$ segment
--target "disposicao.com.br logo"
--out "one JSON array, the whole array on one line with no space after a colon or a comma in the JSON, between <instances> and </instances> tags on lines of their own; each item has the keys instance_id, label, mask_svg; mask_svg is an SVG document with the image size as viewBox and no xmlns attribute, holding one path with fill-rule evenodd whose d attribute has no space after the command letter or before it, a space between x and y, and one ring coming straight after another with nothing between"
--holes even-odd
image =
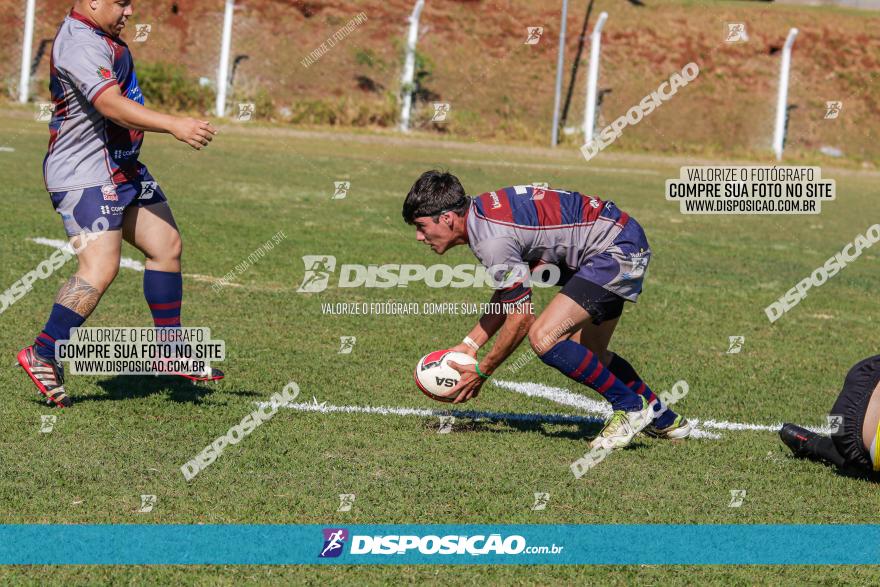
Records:
<instances>
[{"instance_id":1,"label":"disposicao.com.br logo","mask_svg":"<svg viewBox=\"0 0 880 587\"><path fill-rule=\"evenodd\" d=\"M488 267L472 264L461 264L453 266L442 264L427 266L419 264L386 264L380 265L344 264L339 266L337 287L344 288L364 287L375 288L407 287L410 283L422 281L430 288L451 287L455 288L476 287L504 288L520 282L537 287L549 287L558 283L561 276L560 267L550 264L541 264L532 269L526 263L518 264L499 264ZM305 273L297 293L318 293L327 289L337 266L336 258L331 255L306 255L302 257L305 268Z\"/></svg>"},{"instance_id":2,"label":"disposicao.com.br logo","mask_svg":"<svg viewBox=\"0 0 880 587\"><path fill-rule=\"evenodd\" d=\"M323 546L318 558L338 557L343 552L346 541L350 538L349 555L403 555L410 554L433 555L470 555L474 556L487 555L551 554L560 554L564 547L553 544L549 546L528 546L524 536L514 534L506 536L497 533L472 535L350 535L346 529L336 528L323 529Z\"/></svg>"}]
</instances>

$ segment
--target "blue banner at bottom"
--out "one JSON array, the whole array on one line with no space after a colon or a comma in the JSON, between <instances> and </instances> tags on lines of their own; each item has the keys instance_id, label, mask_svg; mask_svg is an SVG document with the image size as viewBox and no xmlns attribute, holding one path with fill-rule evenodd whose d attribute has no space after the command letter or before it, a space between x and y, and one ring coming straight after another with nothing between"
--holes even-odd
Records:
<instances>
[{"instance_id":1,"label":"blue banner at bottom","mask_svg":"<svg viewBox=\"0 0 880 587\"><path fill-rule=\"evenodd\" d=\"M98 565L240 564L263 565L332 564L668 564L708 565L747 564L880 564L880 525L344 525L332 526L310 525L0 525L0 564Z\"/></svg>"}]
</instances>

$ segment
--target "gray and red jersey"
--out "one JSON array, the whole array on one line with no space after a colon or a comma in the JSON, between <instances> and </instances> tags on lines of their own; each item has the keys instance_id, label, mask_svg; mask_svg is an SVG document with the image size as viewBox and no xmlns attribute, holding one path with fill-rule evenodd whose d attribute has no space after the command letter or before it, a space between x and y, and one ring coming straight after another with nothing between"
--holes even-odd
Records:
<instances>
[{"instance_id":1,"label":"gray and red jersey","mask_svg":"<svg viewBox=\"0 0 880 587\"><path fill-rule=\"evenodd\" d=\"M501 301L512 303L526 299L532 294L527 282L510 283L504 279L509 268L527 265L532 268L544 264L559 266L563 277L570 276L586 263L589 258L608 249L629 221L630 217L611 202L569 191L522 185L503 188L473 197L467 211L466 224L469 246L482 265L491 269L492 277L504 286L499 288Z\"/></svg>"},{"instance_id":2,"label":"gray and red jersey","mask_svg":"<svg viewBox=\"0 0 880 587\"><path fill-rule=\"evenodd\" d=\"M137 180L141 167L138 158L143 138L143 131L126 129L103 117L94 107L94 101L104 92L116 84L124 96L140 104L144 102L129 49L123 41L104 32L92 20L72 10L64 20L55 37L50 66L50 90L55 109L49 125L50 139L43 167L46 188L51 193L103 185L120 184Z\"/></svg>"}]
</instances>

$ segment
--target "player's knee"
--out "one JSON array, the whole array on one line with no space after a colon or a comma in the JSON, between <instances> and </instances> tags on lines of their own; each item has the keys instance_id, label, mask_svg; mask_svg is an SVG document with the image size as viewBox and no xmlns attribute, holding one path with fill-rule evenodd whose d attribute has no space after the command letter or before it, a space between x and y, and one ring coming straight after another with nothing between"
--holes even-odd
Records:
<instances>
[{"instance_id":1,"label":"player's knee","mask_svg":"<svg viewBox=\"0 0 880 587\"><path fill-rule=\"evenodd\" d=\"M547 326L536 322L529 330L528 335L529 342L532 349L536 354L540 356L544 354L559 342L562 338L559 334L559 328L555 329L551 326Z\"/></svg>"},{"instance_id":2,"label":"player's knee","mask_svg":"<svg viewBox=\"0 0 880 587\"><path fill-rule=\"evenodd\" d=\"M162 260L175 261L179 261L182 255L182 240L179 233L175 231L165 244L160 251L160 256Z\"/></svg>"},{"instance_id":3,"label":"player's knee","mask_svg":"<svg viewBox=\"0 0 880 587\"><path fill-rule=\"evenodd\" d=\"M119 262L117 261L112 268L102 273L100 283L93 286L101 292L105 291L114 280L118 274L119 270Z\"/></svg>"},{"instance_id":4,"label":"player's knee","mask_svg":"<svg viewBox=\"0 0 880 587\"><path fill-rule=\"evenodd\" d=\"M182 254L182 241L178 232L174 232L172 236L167 239L162 245L157 247L148 254L147 258L152 261L165 264L170 263L174 264L180 261Z\"/></svg>"},{"instance_id":5,"label":"player's knee","mask_svg":"<svg viewBox=\"0 0 880 587\"><path fill-rule=\"evenodd\" d=\"M175 232L174 236L169 244L168 250L168 254L171 259L177 261L181 260L182 254L182 240L179 233Z\"/></svg>"}]
</instances>

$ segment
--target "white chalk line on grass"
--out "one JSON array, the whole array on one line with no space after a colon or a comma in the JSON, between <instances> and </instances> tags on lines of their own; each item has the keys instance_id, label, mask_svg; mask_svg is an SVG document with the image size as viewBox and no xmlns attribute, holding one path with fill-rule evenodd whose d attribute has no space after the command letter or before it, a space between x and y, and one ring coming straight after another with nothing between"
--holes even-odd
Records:
<instances>
[{"instance_id":1,"label":"white chalk line on grass","mask_svg":"<svg viewBox=\"0 0 880 587\"><path fill-rule=\"evenodd\" d=\"M28 239L35 243L59 249L68 247L69 243L66 241L41 237ZM140 272L144 272L145 268L144 264L134 259L126 257L120 257L120 267ZM198 274L182 274L187 277L199 281L210 282L212 283L218 280L210 276ZM242 284L229 283L225 284L234 287L242 287Z\"/></svg>"},{"instance_id":2,"label":"white chalk line on grass","mask_svg":"<svg viewBox=\"0 0 880 587\"><path fill-rule=\"evenodd\" d=\"M550 400L562 405L566 405L579 408L589 413L595 413L607 418L612 412L611 406L606 402L597 401L571 392L567 390L535 383L527 382L520 383L501 380L492 381L496 386L532 397L538 397ZM716 440L720 439L721 435L706 430L698 426L698 421L688 417L693 427L690 437Z\"/></svg>"},{"instance_id":3,"label":"white chalk line on grass","mask_svg":"<svg viewBox=\"0 0 880 587\"><path fill-rule=\"evenodd\" d=\"M520 421L550 423L602 423L612 410L607 403L588 398L564 389L531 382L513 382L501 380L492 380L495 386L531 397L546 399L562 405L578 408L588 413L597 414L596 417L561 414L527 412L523 413L512 413L472 410L453 410L376 406L340 406L314 403L302 403L290 404L284 407L304 412L329 413L361 413L365 414L428 417L453 416L457 418ZM723 436L709 430L777 432L781 427L781 423L769 425L719 421L714 419L702 420L688 417L693 426L691 438L718 440ZM831 431L827 426L805 427L812 431L827 434ZM257 402L258 406L269 405L264 402Z\"/></svg>"},{"instance_id":4,"label":"white chalk line on grass","mask_svg":"<svg viewBox=\"0 0 880 587\"><path fill-rule=\"evenodd\" d=\"M351 406L317 405L313 403L298 403L285 406L290 409L306 412L331 413L356 413L405 416L430 417L451 416L465 419L482 420L523 421L537 423L576 424L580 423L603 424L606 418L601 417L525 412L527 413L511 413L473 410L441 410L417 408L388 407L380 406ZM718 434L695 429L692 433L692 438L703 438L716 440L722 438ZM263 401L256 404L261 407L268 404Z\"/></svg>"},{"instance_id":5,"label":"white chalk line on grass","mask_svg":"<svg viewBox=\"0 0 880 587\"><path fill-rule=\"evenodd\" d=\"M571 392L565 389L528 382L519 383L500 380L492 381L496 386L532 397L539 397L553 401L560 404L580 408L590 412L610 415L611 411L610 407L607 403L593 400ZM704 420L688 417L696 431L702 429L703 433L707 429L737 431L758 431L777 432L782 426L782 422L770 425L732 422L712 419ZM804 426L809 430L823 434L829 434L831 429L827 426L814 427Z\"/></svg>"},{"instance_id":6,"label":"white chalk line on grass","mask_svg":"<svg viewBox=\"0 0 880 587\"><path fill-rule=\"evenodd\" d=\"M560 414L524 413L511 413L473 410L443 410L419 408L388 407L378 406L340 406L311 403L297 403L284 406L290 409L306 412L331 413L359 413L385 415L428 417L451 416L458 418L500 420L557 423L603 423L604 419L596 417ZM256 402L259 407L269 406L268 402Z\"/></svg>"},{"instance_id":7,"label":"white chalk line on grass","mask_svg":"<svg viewBox=\"0 0 880 587\"><path fill-rule=\"evenodd\" d=\"M611 415L612 411L610 404L604 401L594 400L584 396L570 392L564 389L552 387L536 383L526 382L520 383L494 379L490 381L496 386L531 397L537 397L550 400L559 404L579 408L589 413L599 414L606 417Z\"/></svg>"}]
</instances>

